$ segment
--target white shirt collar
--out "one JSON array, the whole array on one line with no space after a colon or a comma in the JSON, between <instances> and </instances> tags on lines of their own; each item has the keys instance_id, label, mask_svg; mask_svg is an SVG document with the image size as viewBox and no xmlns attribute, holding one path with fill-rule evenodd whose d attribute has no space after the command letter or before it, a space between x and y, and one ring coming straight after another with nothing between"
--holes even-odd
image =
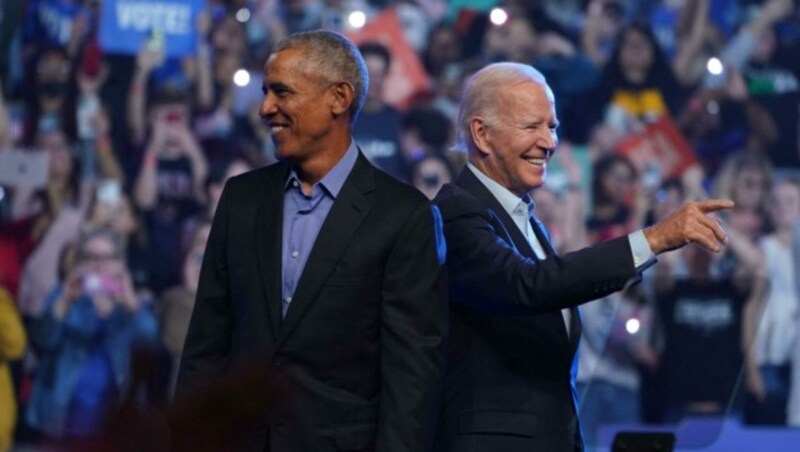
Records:
<instances>
[{"instance_id":1,"label":"white shirt collar","mask_svg":"<svg viewBox=\"0 0 800 452\"><path fill-rule=\"evenodd\" d=\"M492 194L498 201L506 212L513 218L520 216L526 219L529 215L528 206L521 198L485 174L479 169L471 163L467 163L467 167Z\"/></svg>"}]
</instances>

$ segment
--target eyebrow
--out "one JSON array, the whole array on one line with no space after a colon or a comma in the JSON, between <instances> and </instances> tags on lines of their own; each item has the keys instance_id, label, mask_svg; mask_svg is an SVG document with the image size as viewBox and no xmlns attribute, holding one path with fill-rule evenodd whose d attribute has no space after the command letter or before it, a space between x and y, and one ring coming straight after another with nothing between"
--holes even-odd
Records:
<instances>
[{"instance_id":1,"label":"eyebrow","mask_svg":"<svg viewBox=\"0 0 800 452\"><path fill-rule=\"evenodd\" d=\"M548 127L552 126L557 128L560 124L560 121L557 119L553 119L552 121L548 121L544 119L534 119L536 120L527 121L523 123L524 127L537 126L544 124L548 124Z\"/></svg>"},{"instance_id":2,"label":"eyebrow","mask_svg":"<svg viewBox=\"0 0 800 452\"><path fill-rule=\"evenodd\" d=\"M280 82L273 82L275 83L266 84L262 84L262 91L265 95L270 89L274 91L277 90L293 91L292 90L288 85Z\"/></svg>"}]
</instances>

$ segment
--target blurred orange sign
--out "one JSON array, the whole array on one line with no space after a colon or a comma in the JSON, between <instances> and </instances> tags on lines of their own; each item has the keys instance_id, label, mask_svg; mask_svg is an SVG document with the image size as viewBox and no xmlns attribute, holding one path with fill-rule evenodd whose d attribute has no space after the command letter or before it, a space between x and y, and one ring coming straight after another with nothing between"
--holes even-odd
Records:
<instances>
[{"instance_id":1,"label":"blurred orange sign","mask_svg":"<svg viewBox=\"0 0 800 452\"><path fill-rule=\"evenodd\" d=\"M345 32L345 34L357 45L370 42L376 42L385 46L391 54L392 64L385 85L383 97L386 102L401 110L405 109L409 106L415 95L426 91L429 85L428 76L418 56L405 39L403 30L394 7L371 19L362 29Z\"/></svg>"}]
</instances>

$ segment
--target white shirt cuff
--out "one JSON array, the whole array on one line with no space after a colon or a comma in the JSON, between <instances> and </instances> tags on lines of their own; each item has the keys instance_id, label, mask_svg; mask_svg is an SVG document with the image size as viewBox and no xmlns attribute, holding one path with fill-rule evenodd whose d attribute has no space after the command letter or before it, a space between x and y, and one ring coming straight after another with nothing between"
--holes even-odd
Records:
<instances>
[{"instance_id":1,"label":"white shirt cuff","mask_svg":"<svg viewBox=\"0 0 800 452\"><path fill-rule=\"evenodd\" d=\"M645 237L643 230L637 230L628 235L634 266L637 272L639 274L657 262L655 254L652 251Z\"/></svg>"}]
</instances>

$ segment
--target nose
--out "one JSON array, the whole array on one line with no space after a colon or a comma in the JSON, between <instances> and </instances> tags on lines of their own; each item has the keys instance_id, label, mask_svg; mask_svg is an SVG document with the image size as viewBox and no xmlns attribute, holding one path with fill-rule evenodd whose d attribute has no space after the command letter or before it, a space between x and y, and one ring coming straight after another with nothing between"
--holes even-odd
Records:
<instances>
[{"instance_id":1,"label":"nose","mask_svg":"<svg viewBox=\"0 0 800 452\"><path fill-rule=\"evenodd\" d=\"M554 153L558 144L558 138L556 130L547 128L541 135L538 141L537 140L537 145L542 149L547 150L550 155Z\"/></svg>"},{"instance_id":2,"label":"nose","mask_svg":"<svg viewBox=\"0 0 800 452\"><path fill-rule=\"evenodd\" d=\"M263 118L267 118L273 116L277 111L277 104L275 100L276 98L272 92L268 91L265 95L260 106L259 111L259 115Z\"/></svg>"}]
</instances>

